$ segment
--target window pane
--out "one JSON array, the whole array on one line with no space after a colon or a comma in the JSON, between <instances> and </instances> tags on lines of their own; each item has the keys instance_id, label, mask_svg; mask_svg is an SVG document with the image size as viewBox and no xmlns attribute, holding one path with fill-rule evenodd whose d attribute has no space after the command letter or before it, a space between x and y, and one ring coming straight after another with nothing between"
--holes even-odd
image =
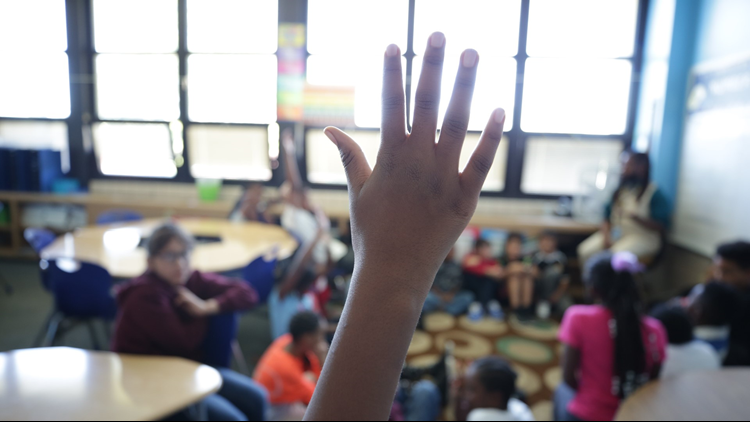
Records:
<instances>
[{"instance_id":1,"label":"window pane","mask_svg":"<svg viewBox=\"0 0 750 422\"><path fill-rule=\"evenodd\" d=\"M0 101L0 116L11 117L30 117L60 119L67 118L70 114L70 93L68 59L67 54L62 52L58 53L37 54L33 53L10 53L0 54Z\"/></svg>"},{"instance_id":2,"label":"window pane","mask_svg":"<svg viewBox=\"0 0 750 422\"><path fill-rule=\"evenodd\" d=\"M488 192L496 192L503 191L505 187L506 172L508 155L509 143L507 136L504 136L501 142L496 155L495 160L488 174L482 190ZM481 134L468 134L463 145L459 165L459 167L463 172L479 142Z\"/></svg>"},{"instance_id":3,"label":"window pane","mask_svg":"<svg viewBox=\"0 0 750 422\"><path fill-rule=\"evenodd\" d=\"M187 6L188 22L188 47L190 51L202 53L253 53L272 54L276 52L278 36L278 0L188 0Z\"/></svg>"},{"instance_id":4,"label":"window pane","mask_svg":"<svg viewBox=\"0 0 750 422\"><path fill-rule=\"evenodd\" d=\"M179 72L178 57L174 55L97 55L96 60L97 90L97 107L99 118L106 119L145 120L169 121L178 119L180 115L179 102Z\"/></svg>"},{"instance_id":5,"label":"window pane","mask_svg":"<svg viewBox=\"0 0 750 422\"><path fill-rule=\"evenodd\" d=\"M524 131L535 133L571 133L600 135L621 134L625 132L627 120L632 67L628 60L582 60L528 59L526 66L521 126Z\"/></svg>"},{"instance_id":6,"label":"window pane","mask_svg":"<svg viewBox=\"0 0 750 422\"><path fill-rule=\"evenodd\" d=\"M277 60L275 55L191 55L188 59L189 83L189 116L192 121L206 122L266 124L276 122Z\"/></svg>"},{"instance_id":7,"label":"window pane","mask_svg":"<svg viewBox=\"0 0 750 422\"><path fill-rule=\"evenodd\" d=\"M307 67L307 82L311 85L323 87L350 87L354 89L354 117L355 123L358 127L373 128L379 128L381 124L381 100L383 73L382 63L383 59L381 55L364 57L348 56L325 56L315 55L308 58ZM402 70L405 78L406 60L402 58Z\"/></svg>"},{"instance_id":8,"label":"window pane","mask_svg":"<svg viewBox=\"0 0 750 422\"><path fill-rule=\"evenodd\" d=\"M322 130L314 129L307 131L306 138L307 173L309 182L324 184L346 185L347 179L338 150L324 134ZM504 138L497 153L496 159L489 173L483 191L500 191L504 190L507 160L508 144L507 138ZM359 143L363 150L368 162L371 166L375 165L380 144L380 131L348 131L349 135ZM467 163L478 143L480 134L469 134L463 146L459 165L461 169L465 168Z\"/></svg>"},{"instance_id":9,"label":"window pane","mask_svg":"<svg viewBox=\"0 0 750 422\"><path fill-rule=\"evenodd\" d=\"M623 141L607 139L590 139L586 140L557 138L529 138L526 148L521 188L524 193L531 194L569 195L590 193L596 188L602 191L612 180L607 179L616 179L620 161L619 157L623 150Z\"/></svg>"},{"instance_id":10,"label":"window pane","mask_svg":"<svg viewBox=\"0 0 750 422\"><path fill-rule=\"evenodd\" d=\"M507 115L504 130L508 131L512 129L517 69L516 60L511 58L502 58L484 56L480 58L472 105L469 131L483 131L493 111L497 108L505 108ZM438 128L441 125L451 97L459 65L459 55L451 57L446 57L443 77ZM411 117L413 122L415 96L422 67L422 58L415 57L413 64Z\"/></svg>"},{"instance_id":11,"label":"window pane","mask_svg":"<svg viewBox=\"0 0 750 422\"><path fill-rule=\"evenodd\" d=\"M347 180L338 150L334 144L325 136L322 129L311 129L306 132L306 156L308 180L313 183L346 185ZM349 135L358 142L371 166L375 165L380 144L380 131L347 131Z\"/></svg>"},{"instance_id":12,"label":"window pane","mask_svg":"<svg viewBox=\"0 0 750 422\"><path fill-rule=\"evenodd\" d=\"M33 51L49 51L62 52L67 49L66 15L65 0L5 0L0 2L0 51L22 51L26 52Z\"/></svg>"},{"instance_id":13,"label":"window pane","mask_svg":"<svg viewBox=\"0 0 750 422\"><path fill-rule=\"evenodd\" d=\"M638 13L638 0L532 0L530 9L527 51L530 56L556 57L573 56L598 57L629 57L633 55Z\"/></svg>"},{"instance_id":14,"label":"window pane","mask_svg":"<svg viewBox=\"0 0 750 422\"><path fill-rule=\"evenodd\" d=\"M94 24L94 36L96 51L114 53L165 53L178 51L178 0L94 0L93 4Z\"/></svg>"},{"instance_id":15,"label":"window pane","mask_svg":"<svg viewBox=\"0 0 750 422\"><path fill-rule=\"evenodd\" d=\"M434 32L439 31L445 33L447 40L446 46L448 55L458 55L467 48L474 48L482 57L490 55L513 56L517 54L519 33L521 4L521 0L416 0L414 49L417 54L423 54L429 36Z\"/></svg>"},{"instance_id":16,"label":"window pane","mask_svg":"<svg viewBox=\"0 0 750 422\"><path fill-rule=\"evenodd\" d=\"M93 128L95 148L100 171L106 175L140 177L173 178L177 173L172 150L170 130L168 124L100 123L96 123Z\"/></svg>"},{"instance_id":17,"label":"window pane","mask_svg":"<svg viewBox=\"0 0 750 422\"><path fill-rule=\"evenodd\" d=\"M271 179L272 172L268 152L268 129L263 127L243 127L196 125L192 125L188 130L189 153L191 172L194 178L200 178L234 180L252 180L267 181Z\"/></svg>"},{"instance_id":18,"label":"window pane","mask_svg":"<svg viewBox=\"0 0 750 422\"><path fill-rule=\"evenodd\" d=\"M312 54L358 54L362 52L384 52L388 44L397 44L405 53L407 45L409 0L356 1L348 0L308 0L308 51Z\"/></svg>"}]
</instances>

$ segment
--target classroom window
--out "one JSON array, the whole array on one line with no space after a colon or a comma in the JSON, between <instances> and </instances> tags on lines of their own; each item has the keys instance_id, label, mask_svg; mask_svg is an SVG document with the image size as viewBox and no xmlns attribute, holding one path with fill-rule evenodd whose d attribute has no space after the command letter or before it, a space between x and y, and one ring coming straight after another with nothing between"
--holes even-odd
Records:
<instances>
[{"instance_id":1,"label":"classroom window","mask_svg":"<svg viewBox=\"0 0 750 422\"><path fill-rule=\"evenodd\" d=\"M250 180L267 181L271 179L272 170L269 158L269 132L274 132L265 127L213 125L191 125L187 132L190 169L194 178L238 180Z\"/></svg>"},{"instance_id":2,"label":"classroom window","mask_svg":"<svg viewBox=\"0 0 750 422\"><path fill-rule=\"evenodd\" d=\"M160 178L174 178L177 173L172 140L173 134L168 124L158 123L128 123L103 122L94 124L93 131L99 169L102 174L112 176L147 177Z\"/></svg>"},{"instance_id":3,"label":"classroom window","mask_svg":"<svg viewBox=\"0 0 750 422\"><path fill-rule=\"evenodd\" d=\"M589 194L597 190L603 190L610 183L609 178L617 178L623 146L622 141L609 139L587 139L540 137L528 138L522 178L522 190L527 194L551 195Z\"/></svg>"},{"instance_id":4,"label":"classroom window","mask_svg":"<svg viewBox=\"0 0 750 422\"><path fill-rule=\"evenodd\" d=\"M0 117L64 119L70 115L70 87L67 48L67 32L65 0L28 0L24 1L0 1L0 73Z\"/></svg>"},{"instance_id":5,"label":"classroom window","mask_svg":"<svg viewBox=\"0 0 750 422\"><path fill-rule=\"evenodd\" d=\"M267 124L276 122L277 78L277 60L275 55L278 37L278 0L258 0L251 2L243 0L188 0L187 5L187 43L190 54L188 58L188 113L190 120L195 122Z\"/></svg>"},{"instance_id":6,"label":"classroom window","mask_svg":"<svg viewBox=\"0 0 750 422\"><path fill-rule=\"evenodd\" d=\"M341 163L341 158L338 150L320 129L309 129L306 134L307 144L306 158L308 179L313 183L326 184L347 184L347 178ZM495 161L487 177L483 190L488 191L502 191L505 185L506 169L508 150L507 138L504 138L498 150ZM371 168L375 167L381 139L379 131L350 131L349 133L360 145ZM480 133L471 133L466 137L461 154L459 164L459 170L463 170L467 164L480 139Z\"/></svg>"},{"instance_id":7,"label":"classroom window","mask_svg":"<svg viewBox=\"0 0 750 422\"><path fill-rule=\"evenodd\" d=\"M348 0L308 0L308 45L307 78L305 120L309 126L322 127L331 124L362 128L379 128L381 123L380 97L382 88L382 77L383 55L387 46L393 42L401 48L402 54L407 50L409 0L383 0L376 2L355 2Z\"/></svg>"}]
</instances>

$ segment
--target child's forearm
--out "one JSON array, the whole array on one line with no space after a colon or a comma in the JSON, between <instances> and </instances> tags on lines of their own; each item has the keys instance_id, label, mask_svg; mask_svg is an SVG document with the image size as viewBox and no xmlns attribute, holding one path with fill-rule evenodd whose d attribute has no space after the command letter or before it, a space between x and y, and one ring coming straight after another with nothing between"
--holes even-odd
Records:
<instances>
[{"instance_id":1,"label":"child's forearm","mask_svg":"<svg viewBox=\"0 0 750 422\"><path fill-rule=\"evenodd\" d=\"M356 271L350 294L317 390L315 400L310 405L306 418L310 420L357 420L368 414L368 419L387 420L396 390L400 372L428 290L414 287L427 286L435 274L391 274L380 265ZM346 392L358 391L357 395L367 400L348 400ZM317 405L321 403L329 403L324 407Z\"/></svg>"}]
</instances>

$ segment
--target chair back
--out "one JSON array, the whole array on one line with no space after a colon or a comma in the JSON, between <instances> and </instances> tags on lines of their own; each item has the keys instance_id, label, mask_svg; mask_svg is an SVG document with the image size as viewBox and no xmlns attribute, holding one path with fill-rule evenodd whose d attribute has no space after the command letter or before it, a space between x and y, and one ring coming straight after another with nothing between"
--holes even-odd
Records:
<instances>
[{"instance_id":1,"label":"chair back","mask_svg":"<svg viewBox=\"0 0 750 422\"><path fill-rule=\"evenodd\" d=\"M39 254L56 239L56 235L52 231L42 228L27 228L24 232L24 237L25 239L33 249L38 256Z\"/></svg>"},{"instance_id":2,"label":"chair back","mask_svg":"<svg viewBox=\"0 0 750 422\"><path fill-rule=\"evenodd\" d=\"M260 257L246 266L243 271L243 279L249 283L257 293L261 304L266 302L275 284L275 272L277 261L277 257L266 262L265 257Z\"/></svg>"},{"instance_id":3,"label":"chair back","mask_svg":"<svg viewBox=\"0 0 750 422\"><path fill-rule=\"evenodd\" d=\"M119 209L117 210L113 210L107 211L101 214L97 217L96 224L99 225L106 225L118 223L135 222L143 220L143 216L141 214L134 211L123 209Z\"/></svg>"},{"instance_id":4,"label":"chair back","mask_svg":"<svg viewBox=\"0 0 750 422\"><path fill-rule=\"evenodd\" d=\"M49 287L54 297L56 310L68 317L77 318L101 318L107 320L114 320L117 312L116 302L112 292L113 283L111 275L103 268L93 264L65 259L49 260L48 265Z\"/></svg>"},{"instance_id":5,"label":"chair back","mask_svg":"<svg viewBox=\"0 0 750 422\"><path fill-rule=\"evenodd\" d=\"M227 313L214 316L210 318L208 332L203 346L204 356L201 363L216 368L230 368L232 356L232 344L236 338L239 324L239 314L235 313Z\"/></svg>"}]
</instances>

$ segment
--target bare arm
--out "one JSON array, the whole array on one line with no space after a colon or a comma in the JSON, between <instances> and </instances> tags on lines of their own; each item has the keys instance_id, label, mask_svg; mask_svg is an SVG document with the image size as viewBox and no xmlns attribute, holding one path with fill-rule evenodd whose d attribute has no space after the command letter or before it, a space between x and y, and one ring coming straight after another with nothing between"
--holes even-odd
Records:
<instances>
[{"instance_id":1,"label":"bare arm","mask_svg":"<svg viewBox=\"0 0 750 422\"><path fill-rule=\"evenodd\" d=\"M304 187L300 171L298 167L296 152L296 147L294 141L292 129L285 129L282 133L282 144L285 161L285 167L286 181L291 184L292 191L302 191Z\"/></svg>"},{"instance_id":2,"label":"bare arm","mask_svg":"<svg viewBox=\"0 0 750 422\"><path fill-rule=\"evenodd\" d=\"M578 374L580 367L580 362L581 356L579 350L568 345L565 345L562 360L563 378L564 382L574 390L578 391L579 385Z\"/></svg>"},{"instance_id":3,"label":"bare arm","mask_svg":"<svg viewBox=\"0 0 750 422\"><path fill-rule=\"evenodd\" d=\"M426 297L440 265L474 213L482 185L491 166L501 138L505 114L503 110L495 110L472 158L463 173L458 172L459 158L467 127L478 59L475 51L469 49L463 54L455 88L438 144L435 139L445 40L442 34L433 34L424 57L424 65L416 96L413 132L406 134L404 98L400 52L396 46L390 45L386 53L384 72L382 142L376 167L371 170L360 147L346 134L335 128L326 128L326 133L339 148L348 177L356 264L350 295L322 375L306 416L307 420L387 420L409 344Z\"/></svg>"}]
</instances>

